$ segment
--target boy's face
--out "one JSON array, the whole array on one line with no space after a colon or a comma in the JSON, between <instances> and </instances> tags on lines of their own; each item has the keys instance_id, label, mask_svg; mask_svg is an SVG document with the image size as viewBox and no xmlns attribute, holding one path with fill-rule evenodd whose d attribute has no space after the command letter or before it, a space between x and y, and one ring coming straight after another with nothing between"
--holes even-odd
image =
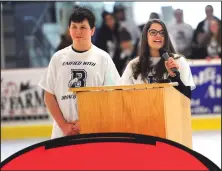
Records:
<instances>
[{"instance_id":1,"label":"boy's face","mask_svg":"<svg viewBox=\"0 0 222 171\"><path fill-rule=\"evenodd\" d=\"M85 19L84 21L83 19L83 21L79 23L73 22L70 23L69 30L72 40L76 42L74 43L79 43L83 44L89 42L87 41L91 41L91 35L92 37L95 31L95 28L92 28L91 30L89 23L88 24L88 20Z\"/></svg>"},{"instance_id":2,"label":"boy's face","mask_svg":"<svg viewBox=\"0 0 222 171\"><path fill-rule=\"evenodd\" d=\"M183 11L179 10L176 10L174 14L175 17L178 22L184 21L183 20Z\"/></svg>"},{"instance_id":3,"label":"boy's face","mask_svg":"<svg viewBox=\"0 0 222 171\"><path fill-rule=\"evenodd\" d=\"M213 8L211 6L207 6L205 9L206 16L209 17L213 17Z\"/></svg>"}]
</instances>

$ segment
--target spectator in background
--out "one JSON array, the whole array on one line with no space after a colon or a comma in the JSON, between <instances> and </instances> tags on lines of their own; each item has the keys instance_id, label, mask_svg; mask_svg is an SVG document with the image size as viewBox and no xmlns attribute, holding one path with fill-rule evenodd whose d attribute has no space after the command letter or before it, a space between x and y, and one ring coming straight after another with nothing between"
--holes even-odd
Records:
<instances>
[{"instance_id":1,"label":"spectator in background","mask_svg":"<svg viewBox=\"0 0 222 171\"><path fill-rule=\"evenodd\" d=\"M199 23L194 33L192 46L192 54L194 59L202 59L206 58L207 55L208 57L206 43L204 43L204 40L206 40L206 36L207 38L210 32L210 25L211 21L215 19L216 20L219 22L221 22L218 18L213 15L213 7L211 5L207 5L205 9L206 17L204 20Z\"/></svg>"},{"instance_id":2,"label":"spectator in background","mask_svg":"<svg viewBox=\"0 0 222 171\"><path fill-rule=\"evenodd\" d=\"M69 29L67 28L66 32L62 35L61 36L61 41L59 45L56 49L56 51L60 50L66 47L71 45L72 44L72 40L70 34L69 33Z\"/></svg>"},{"instance_id":3,"label":"spectator in background","mask_svg":"<svg viewBox=\"0 0 222 171\"><path fill-rule=\"evenodd\" d=\"M135 58L136 54L136 50L134 44L133 46L132 38L130 34L125 27L120 30L120 48L116 51L114 59L114 62L118 71L121 76L128 62L134 58Z\"/></svg>"},{"instance_id":4,"label":"spectator in background","mask_svg":"<svg viewBox=\"0 0 222 171\"><path fill-rule=\"evenodd\" d=\"M206 40L203 41L203 43L206 43L207 51L207 59L217 58L221 58L221 24L218 20L214 19L212 21L211 19L210 26L210 31L208 35L206 36Z\"/></svg>"},{"instance_id":5,"label":"spectator in background","mask_svg":"<svg viewBox=\"0 0 222 171\"><path fill-rule=\"evenodd\" d=\"M135 22L134 22L132 18L127 18L126 15L125 7L120 4L114 6L114 15L116 19L116 20L119 24L121 29L122 28L126 28L128 32L129 32L132 38L133 44L135 45L137 44L139 39L140 39L141 33L138 27Z\"/></svg>"},{"instance_id":6,"label":"spectator in background","mask_svg":"<svg viewBox=\"0 0 222 171\"><path fill-rule=\"evenodd\" d=\"M150 15L149 19L160 19L159 14L154 12L153 11Z\"/></svg>"},{"instance_id":7,"label":"spectator in background","mask_svg":"<svg viewBox=\"0 0 222 171\"><path fill-rule=\"evenodd\" d=\"M172 38L175 43L177 48L177 52L187 57L190 57L191 55L191 46L193 33L193 29L192 29L191 25L188 24L184 22L183 17L183 11L180 9L178 9L174 11L175 23L170 24L168 27L169 33L170 34L172 35Z\"/></svg>"},{"instance_id":8,"label":"spectator in background","mask_svg":"<svg viewBox=\"0 0 222 171\"><path fill-rule=\"evenodd\" d=\"M113 58L115 52L117 47L119 46L119 38L118 27L119 29L118 23L116 23L115 19L111 13L104 11L102 14L103 22L101 27L98 31L95 42L95 45L108 53L109 53L112 58Z\"/></svg>"}]
</instances>

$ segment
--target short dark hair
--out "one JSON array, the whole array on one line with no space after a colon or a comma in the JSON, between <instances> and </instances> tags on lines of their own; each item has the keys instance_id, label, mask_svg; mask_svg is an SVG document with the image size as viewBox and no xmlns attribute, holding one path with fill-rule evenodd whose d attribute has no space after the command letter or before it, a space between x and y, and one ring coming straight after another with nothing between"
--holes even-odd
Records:
<instances>
[{"instance_id":1,"label":"short dark hair","mask_svg":"<svg viewBox=\"0 0 222 171\"><path fill-rule=\"evenodd\" d=\"M117 4L119 5L114 5L113 13L124 12L125 12L125 7L121 4Z\"/></svg>"},{"instance_id":2,"label":"short dark hair","mask_svg":"<svg viewBox=\"0 0 222 171\"><path fill-rule=\"evenodd\" d=\"M204 8L206 9L207 8L211 8L213 11L213 6L212 5L208 5Z\"/></svg>"},{"instance_id":3,"label":"short dark hair","mask_svg":"<svg viewBox=\"0 0 222 171\"><path fill-rule=\"evenodd\" d=\"M69 27L72 21L73 22L79 23L84 21L85 19L89 21L88 22L90 26L91 29L95 27L95 23L96 21L95 16L92 12L92 11L84 7L76 6L78 7L75 7L72 13L69 18Z\"/></svg>"},{"instance_id":4,"label":"short dark hair","mask_svg":"<svg viewBox=\"0 0 222 171\"><path fill-rule=\"evenodd\" d=\"M150 15L149 19L160 19L160 17L158 13L152 12Z\"/></svg>"},{"instance_id":5,"label":"short dark hair","mask_svg":"<svg viewBox=\"0 0 222 171\"><path fill-rule=\"evenodd\" d=\"M108 15L113 16L113 14L109 12L104 10L101 15L103 20L105 20L105 17Z\"/></svg>"},{"instance_id":6,"label":"short dark hair","mask_svg":"<svg viewBox=\"0 0 222 171\"><path fill-rule=\"evenodd\" d=\"M120 31L119 36L120 42L129 41L133 40L132 39L131 35L130 34L127 30L126 28L122 28Z\"/></svg>"}]
</instances>

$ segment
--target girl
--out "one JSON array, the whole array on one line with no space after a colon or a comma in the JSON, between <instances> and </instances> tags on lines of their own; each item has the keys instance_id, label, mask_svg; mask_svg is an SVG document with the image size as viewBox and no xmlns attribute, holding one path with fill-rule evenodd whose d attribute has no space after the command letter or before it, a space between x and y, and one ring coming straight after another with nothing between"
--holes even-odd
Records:
<instances>
[{"instance_id":1,"label":"girl","mask_svg":"<svg viewBox=\"0 0 222 171\"><path fill-rule=\"evenodd\" d=\"M189 65L183 56L176 54L169 37L168 32L165 25L161 20L157 19L153 19L148 21L148 22L144 27L142 34L142 39L140 49L140 56L130 61L125 70L120 80L120 84L125 85L135 84L154 83L163 82L163 80L169 82L178 82L179 86L174 87L190 99L191 97L191 92L195 87ZM162 48L166 49L170 57L168 61L165 61L160 55L159 49ZM176 75L171 69L176 67L180 73Z\"/></svg>"},{"instance_id":2,"label":"girl","mask_svg":"<svg viewBox=\"0 0 222 171\"><path fill-rule=\"evenodd\" d=\"M208 38L207 36L205 41L204 39L204 43L208 45L206 45L207 47L207 55L208 53L207 59L214 59L221 58L221 27L219 21L215 19L213 19L212 21L211 19L210 26L210 32Z\"/></svg>"}]
</instances>

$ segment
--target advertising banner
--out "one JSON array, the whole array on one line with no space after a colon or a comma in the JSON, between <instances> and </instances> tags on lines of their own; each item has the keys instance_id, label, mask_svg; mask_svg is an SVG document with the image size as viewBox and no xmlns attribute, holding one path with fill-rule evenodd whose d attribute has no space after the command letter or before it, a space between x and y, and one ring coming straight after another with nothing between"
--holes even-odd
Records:
<instances>
[{"instance_id":1,"label":"advertising banner","mask_svg":"<svg viewBox=\"0 0 222 171\"><path fill-rule=\"evenodd\" d=\"M39 87L38 88L38 83L45 69L42 68L38 69L29 69L7 70L2 70L1 73L1 121L14 120L23 120L26 118L40 118L47 115L47 110L44 101L43 95L44 91Z\"/></svg>"},{"instance_id":2,"label":"advertising banner","mask_svg":"<svg viewBox=\"0 0 222 171\"><path fill-rule=\"evenodd\" d=\"M190 64L193 77L195 85L196 85L196 89L192 91L191 109L192 115L205 115L220 114L221 112L221 62L219 61L214 61L208 62L204 61L204 63L200 61L195 61Z\"/></svg>"}]
</instances>

